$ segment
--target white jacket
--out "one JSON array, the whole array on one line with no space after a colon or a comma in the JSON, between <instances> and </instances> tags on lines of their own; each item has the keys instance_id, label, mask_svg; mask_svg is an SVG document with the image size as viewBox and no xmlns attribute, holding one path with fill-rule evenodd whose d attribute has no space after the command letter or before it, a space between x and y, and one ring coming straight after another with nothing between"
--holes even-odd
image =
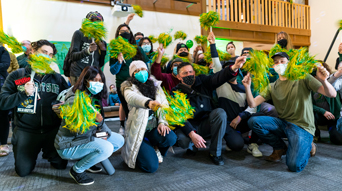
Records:
<instances>
[{"instance_id":1,"label":"white jacket","mask_svg":"<svg viewBox=\"0 0 342 191\"><path fill-rule=\"evenodd\" d=\"M121 154L126 164L131 168L135 168L136 160L142 142L144 138L145 133L149 115L149 110L144 105L150 98L146 97L140 93L137 86L128 81L126 81L121 84L121 90L128 104L129 112L125 130L125 143L122 149ZM157 81L155 78L151 77L157 87L158 87L155 101L156 100L162 105L167 105L168 107L168 102L164 93L161 87L161 81ZM161 116L160 110L159 109L157 114L158 118L158 124L161 123L168 125L167 121L165 120L165 116Z\"/></svg>"}]
</instances>

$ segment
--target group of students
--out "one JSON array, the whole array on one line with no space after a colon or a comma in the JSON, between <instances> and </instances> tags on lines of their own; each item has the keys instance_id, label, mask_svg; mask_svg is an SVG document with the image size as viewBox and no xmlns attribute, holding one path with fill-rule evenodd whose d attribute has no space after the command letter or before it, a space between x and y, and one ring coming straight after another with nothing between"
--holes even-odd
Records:
<instances>
[{"instance_id":1,"label":"group of students","mask_svg":"<svg viewBox=\"0 0 342 191\"><path fill-rule=\"evenodd\" d=\"M224 165L222 154L223 138L226 144L226 150L241 151L247 142L247 151L257 158L262 156L257 144L259 140L273 147L273 153L265 159L271 161L278 161L286 154L286 164L291 171L299 172L304 169L310 157L316 154L316 146L313 142L317 125L328 124L331 142L342 145L342 135L338 130L341 106L340 95L335 92L341 93L342 66L338 66L338 71L330 76L326 65L317 67L317 72L302 80L292 81L288 80L283 75L290 57L284 52L278 52L273 57L273 78L270 87L259 95L253 95L251 88L251 75L241 70L252 48L244 48L240 57L235 55L235 46L232 42L227 44L227 51L233 57L228 61L220 61L216 47L214 33L210 32L208 36L212 63L205 63L202 47L197 46L192 57L187 46L181 43L176 44L174 54L192 61L196 64L209 67L210 71L208 75L195 75L194 65L179 58L172 59L165 67L160 65L165 50L161 44L157 49L158 55L152 64L152 59L154 50L151 40L139 32L134 35L128 24L134 18L131 14L125 23L116 28L115 38L121 36L133 45L138 44L137 53L132 59L124 59L121 53L117 59L110 58L110 72L116 76L116 83L109 88L118 94L120 102L120 115L121 127L118 133L112 132L105 123L102 100L108 97L105 74L100 69L104 64L104 57L106 53L106 41L91 42L79 29L73 35L68 57L71 62L69 77L72 87L69 87L64 78L59 74L35 75L33 81L29 80L32 66L28 65L5 76L0 95L0 110L13 110L15 128L12 137L16 173L22 177L31 173L35 167L38 154L42 150L44 159L48 159L52 166L57 169L65 169L69 160L76 160L69 173L79 185L88 185L95 182L85 172L97 173L103 170L95 164L106 159L121 148L121 156L129 168L139 168L146 172L154 173L172 145L187 149L187 154L196 155L199 149L209 147L209 156L215 165ZM76 90L87 92L100 112L96 116L97 125L91 126L86 133L75 133L64 127L65 120L59 118L61 104L73 104ZM155 108L168 104L163 88L170 92L179 91L186 94L191 106L195 109L194 116L181 127L171 130L163 112ZM52 58L57 52L55 45L46 40L40 40L32 43L32 54L44 54ZM17 109L19 105L27 103L35 91L38 87L39 98L36 105L36 113L31 114L24 113ZM289 36L282 32L277 35L276 42L286 49L292 48ZM99 12L91 12L85 17L92 21L104 20ZM57 102L57 96L65 90L64 102ZM252 130L251 138L247 139L242 135ZM287 138L289 144L285 143L283 138ZM1 66L5 66L1 56ZM210 146L206 141L210 139Z\"/></svg>"}]
</instances>

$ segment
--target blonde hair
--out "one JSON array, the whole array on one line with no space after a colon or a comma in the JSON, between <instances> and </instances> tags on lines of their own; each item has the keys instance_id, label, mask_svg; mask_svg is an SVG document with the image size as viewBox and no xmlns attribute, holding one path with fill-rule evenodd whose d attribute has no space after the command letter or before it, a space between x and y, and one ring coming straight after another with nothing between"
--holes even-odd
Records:
<instances>
[{"instance_id":1,"label":"blonde hair","mask_svg":"<svg viewBox=\"0 0 342 191\"><path fill-rule=\"evenodd\" d=\"M286 32L282 31L278 33L275 37L275 44L277 44L278 40L278 36L280 35L284 35L284 39L288 40L287 41L287 44L286 49L288 50L293 49L292 41L290 37Z\"/></svg>"},{"instance_id":2,"label":"blonde hair","mask_svg":"<svg viewBox=\"0 0 342 191\"><path fill-rule=\"evenodd\" d=\"M190 49L188 49L188 56L187 56L190 62L193 62L193 59L191 54L190 53ZM185 44L181 42L177 43L177 44L174 49L173 55L176 55L177 54L176 50L177 52L177 45L180 44Z\"/></svg>"}]
</instances>

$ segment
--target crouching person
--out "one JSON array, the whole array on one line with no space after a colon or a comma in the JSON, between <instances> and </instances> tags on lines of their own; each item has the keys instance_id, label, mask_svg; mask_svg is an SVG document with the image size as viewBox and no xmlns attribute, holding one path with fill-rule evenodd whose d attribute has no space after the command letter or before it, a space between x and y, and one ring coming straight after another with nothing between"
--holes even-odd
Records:
<instances>
[{"instance_id":1,"label":"crouching person","mask_svg":"<svg viewBox=\"0 0 342 191\"><path fill-rule=\"evenodd\" d=\"M147 67L145 63L141 61L133 61L129 68L129 73L131 77L121 85L121 90L128 104L129 110L128 119L126 125L125 138L126 140L121 153L125 162L130 168L134 168L137 166L143 170L143 171L153 173L158 169L159 164L167 154L168 148L176 143L177 138L174 132L169 128L164 116L158 109L156 113L154 111L161 105L168 105L166 97L161 87L161 81L157 81L154 77L151 77L147 71Z\"/></svg>"},{"instance_id":2,"label":"crouching person","mask_svg":"<svg viewBox=\"0 0 342 191\"><path fill-rule=\"evenodd\" d=\"M55 146L59 155L64 159L69 160L78 160L70 170L69 174L79 185L89 185L94 183L93 179L87 176L86 171L94 173L102 171L101 167L95 167L96 164L105 160L112 155L112 153L116 151L122 147L124 143L124 138L120 135L111 131L104 122L103 118L104 114L101 100L107 98L107 91L105 83L105 77L102 71L97 67L91 66L87 66L82 72L76 84L67 93L65 99L67 104L73 105L76 90L85 91L90 95L91 100L95 103L95 107L98 106L101 113L97 113L96 121L98 125L91 126L85 133L75 133L64 127L65 125L65 121L64 118L55 139ZM106 132L104 137L98 138L99 132Z\"/></svg>"}]
</instances>

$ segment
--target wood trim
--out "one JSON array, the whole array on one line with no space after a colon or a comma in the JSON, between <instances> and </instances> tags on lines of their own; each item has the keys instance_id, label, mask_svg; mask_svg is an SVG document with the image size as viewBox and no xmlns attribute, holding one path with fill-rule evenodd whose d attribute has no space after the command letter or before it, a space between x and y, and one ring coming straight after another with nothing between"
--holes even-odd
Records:
<instances>
[{"instance_id":1,"label":"wood trim","mask_svg":"<svg viewBox=\"0 0 342 191\"><path fill-rule=\"evenodd\" d=\"M2 5L0 0L0 30L3 31L3 23L2 10Z\"/></svg>"}]
</instances>

